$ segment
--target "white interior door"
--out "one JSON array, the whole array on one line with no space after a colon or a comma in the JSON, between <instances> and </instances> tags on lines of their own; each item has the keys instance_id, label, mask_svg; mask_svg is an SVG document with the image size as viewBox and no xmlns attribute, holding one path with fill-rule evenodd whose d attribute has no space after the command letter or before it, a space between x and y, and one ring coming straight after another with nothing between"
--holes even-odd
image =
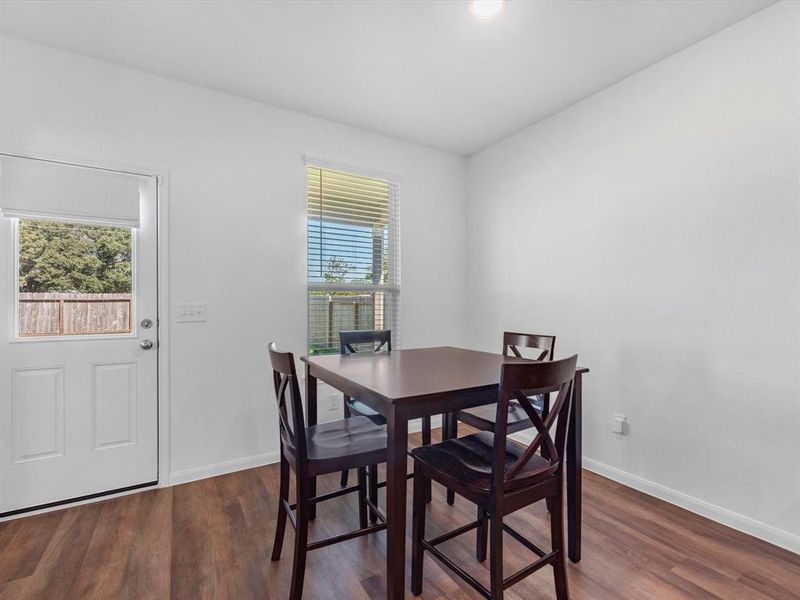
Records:
<instances>
[{"instance_id":1,"label":"white interior door","mask_svg":"<svg viewBox=\"0 0 800 600\"><path fill-rule=\"evenodd\" d=\"M158 481L157 180L151 177L136 177L138 206L118 222L104 213L95 218L80 207L82 172L78 172L72 190L59 183L54 189L66 190L62 207L28 215L26 206L12 210L10 200L0 197L3 214L0 218L2 336L0 350L0 514ZM111 198L116 187L100 190ZM69 205L71 194L78 199L75 209ZM31 192L29 187L21 186L23 196ZM0 162L0 181L5 176Z\"/></svg>"}]
</instances>

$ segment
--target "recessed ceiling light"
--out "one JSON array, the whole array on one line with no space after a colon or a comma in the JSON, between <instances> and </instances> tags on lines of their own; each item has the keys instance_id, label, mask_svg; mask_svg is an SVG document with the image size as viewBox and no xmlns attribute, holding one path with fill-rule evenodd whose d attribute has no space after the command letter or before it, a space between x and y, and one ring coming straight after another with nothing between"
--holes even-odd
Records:
<instances>
[{"instance_id":1,"label":"recessed ceiling light","mask_svg":"<svg viewBox=\"0 0 800 600\"><path fill-rule=\"evenodd\" d=\"M503 9L505 2L504 0L472 0L470 3L470 9L475 16L481 18L486 18L494 16L499 13Z\"/></svg>"}]
</instances>

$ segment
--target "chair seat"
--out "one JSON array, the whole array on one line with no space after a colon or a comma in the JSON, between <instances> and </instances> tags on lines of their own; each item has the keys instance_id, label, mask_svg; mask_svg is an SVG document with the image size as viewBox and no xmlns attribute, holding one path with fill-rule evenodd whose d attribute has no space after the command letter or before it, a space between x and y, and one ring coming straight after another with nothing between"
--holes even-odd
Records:
<instances>
[{"instance_id":1,"label":"chair seat","mask_svg":"<svg viewBox=\"0 0 800 600\"><path fill-rule=\"evenodd\" d=\"M313 474L320 474L386 462L387 435L385 429L375 424L367 417L358 416L317 425L306 428L309 471Z\"/></svg>"},{"instance_id":2,"label":"chair seat","mask_svg":"<svg viewBox=\"0 0 800 600\"><path fill-rule=\"evenodd\" d=\"M458 420L483 431L494 431L497 405L492 404L459 411L457 415ZM508 418L508 434L534 427L527 414L518 401L512 399L509 403ZM541 413L544 405L544 396L539 395L531 397L531 402L535 409Z\"/></svg>"},{"instance_id":3,"label":"chair seat","mask_svg":"<svg viewBox=\"0 0 800 600\"><path fill-rule=\"evenodd\" d=\"M386 425L386 419L382 415L363 403L356 399L350 398L348 401L348 407L352 415L367 417L371 421L377 425Z\"/></svg>"},{"instance_id":4,"label":"chair seat","mask_svg":"<svg viewBox=\"0 0 800 600\"><path fill-rule=\"evenodd\" d=\"M480 493L489 493L491 485L491 478L494 434L487 431L459 438L448 440L438 444L417 448L411 451L412 457L427 467L427 475L445 485L451 485L456 489L461 486ZM512 481L509 487L513 488L535 484L540 479L550 476L554 469L550 462L536 453ZM506 470L525 452L526 446L511 439L506 439Z\"/></svg>"}]
</instances>

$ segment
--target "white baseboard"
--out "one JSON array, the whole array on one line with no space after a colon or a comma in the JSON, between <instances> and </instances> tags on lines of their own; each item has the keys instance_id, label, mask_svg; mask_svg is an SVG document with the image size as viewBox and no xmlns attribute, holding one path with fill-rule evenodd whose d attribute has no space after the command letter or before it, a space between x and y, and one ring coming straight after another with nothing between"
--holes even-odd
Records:
<instances>
[{"instance_id":1,"label":"white baseboard","mask_svg":"<svg viewBox=\"0 0 800 600\"><path fill-rule=\"evenodd\" d=\"M800 536L788 532L689 495L584 456L583 461L584 468L612 480L692 512L800 555ZM527 430L511 436L522 443L530 443L533 439L532 433Z\"/></svg>"},{"instance_id":2,"label":"white baseboard","mask_svg":"<svg viewBox=\"0 0 800 600\"><path fill-rule=\"evenodd\" d=\"M279 462L279 455L278 451L269 452L235 459L213 464L200 466L172 472L170 476L169 485L178 485L198 480L274 463ZM421 420L410 421L409 428L409 433L415 433L421 431ZM432 417L432 428L441 427L441 417Z\"/></svg>"},{"instance_id":3,"label":"white baseboard","mask_svg":"<svg viewBox=\"0 0 800 600\"><path fill-rule=\"evenodd\" d=\"M689 495L584 456L583 461L584 468L612 480L697 514L800 555L800 536L788 532Z\"/></svg>"},{"instance_id":4,"label":"white baseboard","mask_svg":"<svg viewBox=\"0 0 800 600\"><path fill-rule=\"evenodd\" d=\"M225 474L274 463L278 462L279 458L279 451L269 452L235 459L213 464L200 466L172 472L170 475L170 485L178 485L189 482Z\"/></svg>"}]
</instances>

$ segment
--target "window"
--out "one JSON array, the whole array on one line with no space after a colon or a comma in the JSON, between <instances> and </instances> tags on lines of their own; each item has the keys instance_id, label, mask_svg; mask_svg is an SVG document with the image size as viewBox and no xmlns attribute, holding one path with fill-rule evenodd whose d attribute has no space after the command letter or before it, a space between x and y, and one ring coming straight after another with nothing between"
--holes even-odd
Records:
<instances>
[{"instance_id":1,"label":"window","mask_svg":"<svg viewBox=\"0 0 800 600\"><path fill-rule=\"evenodd\" d=\"M114 334L130 333L133 319L132 288L133 235L131 228L100 225L21 219L18 223L18 333L20 337Z\"/></svg>"},{"instance_id":2,"label":"window","mask_svg":"<svg viewBox=\"0 0 800 600\"><path fill-rule=\"evenodd\" d=\"M382 180L309 165L307 169L308 246L307 251L308 293L308 343L310 355L339 352L338 331L348 330L392 329L394 347L399 341L399 269L398 194L397 184Z\"/></svg>"},{"instance_id":3,"label":"window","mask_svg":"<svg viewBox=\"0 0 800 600\"><path fill-rule=\"evenodd\" d=\"M141 226L140 189L146 179L135 174L0 153L0 216L16 220L15 252L18 267L16 286L10 281L1 288L16 293L17 333L19 337L50 336L69 336L131 333L133 321L133 265L135 261L135 230Z\"/></svg>"}]
</instances>

